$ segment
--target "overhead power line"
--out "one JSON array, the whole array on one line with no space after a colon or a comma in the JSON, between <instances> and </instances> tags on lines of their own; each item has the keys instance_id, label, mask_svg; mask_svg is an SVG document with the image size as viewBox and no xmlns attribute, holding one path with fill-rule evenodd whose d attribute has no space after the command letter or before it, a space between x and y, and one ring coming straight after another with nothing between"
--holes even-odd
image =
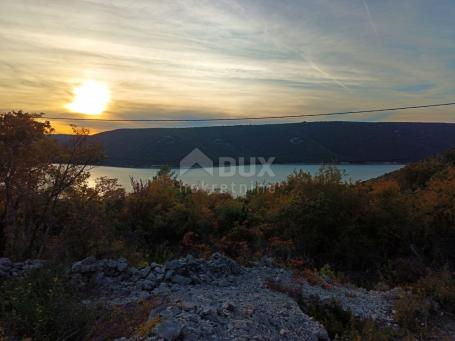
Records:
<instances>
[{"instance_id":1,"label":"overhead power line","mask_svg":"<svg viewBox=\"0 0 455 341\"><path fill-rule=\"evenodd\" d=\"M388 108L371 109L365 110L350 111L326 113L314 114L282 115L284 116L269 116L247 117L212 118L190 119L117 119L95 118L82 118L60 117L56 117L42 116L41 118L52 120L79 121L92 121L115 122L202 122L225 121L237 121L256 120L279 119L326 116L328 116L358 114L378 112L394 111L415 109L435 107L450 106L455 105L455 102L451 102L447 103L443 103L423 105Z\"/></svg>"}]
</instances>

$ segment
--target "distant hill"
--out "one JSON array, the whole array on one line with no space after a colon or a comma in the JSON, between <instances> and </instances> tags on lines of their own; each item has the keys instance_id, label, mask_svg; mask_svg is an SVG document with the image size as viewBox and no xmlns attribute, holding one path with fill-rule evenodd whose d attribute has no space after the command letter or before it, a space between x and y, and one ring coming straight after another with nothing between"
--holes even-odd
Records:
<instances>
[{"instance_id":1,"label":"distant hill","mask_svg":"<svg viewBox=\"0 0 455 341\"><path fill-rule=\"evenodd\" d=\"M106 156L103 165L131 167L146 167L162 165L178 166L181 159L197 147L216 163L219 157L244 157L247 161L251 157L275 157L275 163L317 163L340 162L363 163L388 162L407 163L416 161L451 148L455 146L455 124L433 123L377 123L355 122L306 122L302 123L259 125L249 125L183 128L121 129L99 133L90 137L95 141L100 142L105 148ZM67 138L61 135L57 139Z\"/></svg>"}]
</instances>

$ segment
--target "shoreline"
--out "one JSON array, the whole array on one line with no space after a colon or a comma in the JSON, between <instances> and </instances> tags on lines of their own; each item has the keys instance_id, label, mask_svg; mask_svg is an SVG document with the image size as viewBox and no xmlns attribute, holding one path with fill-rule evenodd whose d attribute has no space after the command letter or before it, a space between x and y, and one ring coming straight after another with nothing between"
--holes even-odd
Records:
<instances>
[{"instance_id":1,"label":"shoreline","mask_svg":"<svg viewBox=\"0 0 455 341\"><path fill-rule=\"evenodd\" d=\"M315 166L370 166L393 165L400 165L405 166L413 162L318 162L294 162L292 163L272 163L271 166L288 166L292 165ZM154 165L146 167L142 166L111 165L107 164L99 164L97 165L89 165L92 167L100 167L117 168L126 169L149 170L158 170L169 165L164 164L162 165ZM171 170L180 169L196 169L213 168L213 169L226 167L230 167L229 165L223 166L216 165L209 167L199 167L183 168L176 166L169 166ZM241 166L262 165L258 163L254 164L245 164ZM233 167L237 167L241 165L236 165Z\"/></svg>"}]
</instances>

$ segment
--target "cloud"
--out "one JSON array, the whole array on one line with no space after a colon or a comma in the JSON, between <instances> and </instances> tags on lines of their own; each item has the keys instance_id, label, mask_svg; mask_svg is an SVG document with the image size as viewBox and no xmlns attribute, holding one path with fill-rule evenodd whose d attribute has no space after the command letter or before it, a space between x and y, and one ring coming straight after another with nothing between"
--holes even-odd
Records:
<instances>
[{"instance_id":1,"label":"cloud","mask_svg":"<svg viewBox=\"0 0 455 341\"><path fill-rule=\"evenodd\" d=\"M395 88L397 91L411 93L420 93L425 92L435 87L435 85L431 83L421 83L419 84L412 84L401 86Z\"/></svg>"},{"instance_id":2,"label":"cloud","mask_svg":"<svg viewBox=\"0 0 455 341\"><path fill-rule=\"evenodd\" d=\"M419 103L444 102L454 97L455 70L453 66L455 33L455 4L450 0L443 0L433 3L422 0L385 1L357 0L338 2L328 0L312 1L224 1L192 0L165 2L153 2L146 0L87 0L74 2L43 0L0 1L0 43L3 48L0 57L0 90L8 96L0 96L0 110L13 108L71 115L65 111L64 105L70 100L73 87L87 79L95 79L109 84L114 98L105 117L126 117L142 115L151 118L189 113L212 117L270 115L327 112ZM422 113L404 114L398 112L387 116L353 116L353 119L423 120ZM442 116L432 115L430 119L455 120L445 111L439 111Z\"/></svg>"}]
</instances>

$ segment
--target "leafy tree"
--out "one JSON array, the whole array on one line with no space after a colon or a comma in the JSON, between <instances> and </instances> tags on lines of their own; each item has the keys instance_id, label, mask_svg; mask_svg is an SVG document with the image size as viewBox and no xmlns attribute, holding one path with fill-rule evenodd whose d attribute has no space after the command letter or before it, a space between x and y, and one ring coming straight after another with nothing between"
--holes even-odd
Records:
<instances>
[{"instance_id":1,"label":"leafy tree","mask_svg":"<svg viewBox=\"0 0 455 341\"><path fill-rule=\"evenodd\" d=\"M54 212L59 200L64 196L65 191L84 182L88 175L89 166L96 163L102 156L100 147L87 141L88 130L82 129L78 130L74 128L74 137L63 144L58 144L50 135L53 131L49 122L39 122L40 115L26 113L19 111L0 114L0 254L21 257L41 257L45 251L51 228L54 222Z\"/></svg>"},{"instance_id":2,"label":"leafy tree","mask_svg":"<svg viewBox=\"0 0 455 341\"><path fill-rule=\"evenodd\" d=\"M135 243L147 258L151 259L157 256L156 251L166 247L172 250L180 242L193 220L191 216L190 203L191 205L191 194L188 188L184 186L168 168L162 168L152 180L145 181L131 179L133 190L126 198L124 220L125 218L125 224L122 232L124 237L128 242Z\"/></svg>"}]
</instances>

